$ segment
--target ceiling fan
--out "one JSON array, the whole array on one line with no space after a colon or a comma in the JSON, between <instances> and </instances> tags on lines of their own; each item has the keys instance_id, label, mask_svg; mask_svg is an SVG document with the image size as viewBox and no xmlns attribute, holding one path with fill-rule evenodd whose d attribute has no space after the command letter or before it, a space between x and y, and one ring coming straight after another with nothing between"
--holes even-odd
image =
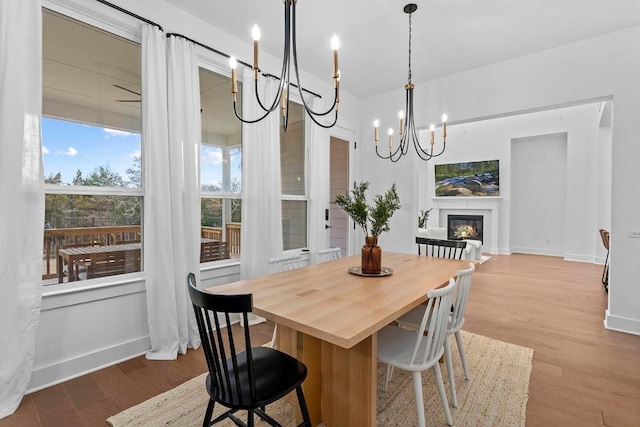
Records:
<instances>
[{"instance_id":1,"label":"ceiling fan","mask_svg":"<svg viewBox=\"0 0 640 427\"><path fill-rule=\"evenodd\" d=\"M127 88L123 87L119 85L114 84L113 86L136 95L140 97L142 95L139 93L134 91ZM139 103L142 101L139 99L135 100L115 100L118 102L135 102ZM201 114L203 111L202 107L200 110Z\"/></svg>"},{"instance_id":2,"label":"ceiling fan","mask_svg":"<svg viewBox=\"0 0 640 427\"><path fill-rule=\"evenodd\" d=\"M123 90L136 95L139 97L142 95L139 93L119 85L114 84L113 86L115 87ZM140 99L134 100L128 100L125 99L121 100L115 100L118 102L136 102L138 103L142 101Z\"/></svg>"}]
</instances>

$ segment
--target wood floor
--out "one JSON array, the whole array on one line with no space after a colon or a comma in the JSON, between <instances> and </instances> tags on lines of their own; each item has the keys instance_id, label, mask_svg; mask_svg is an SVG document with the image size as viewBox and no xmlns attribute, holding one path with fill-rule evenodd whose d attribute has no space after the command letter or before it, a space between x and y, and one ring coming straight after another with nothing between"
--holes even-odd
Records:
<instances>
[{"instance_id":1,"label":"wood floor","mask_svg":"<svg viewBox=\"0 0 640 427\"><path fill-rule=\"evenodd\" d=\"M600 282L602 267L584 263L567 262L558 258L526 255L494 256L476 269L466 315L465 330L535 349L530 384L526 426L530 427L569 426L622 426L640 427L640 337L606 330L602 324L608 299ZM26 396L15 414L0 421L0 427L27 426L104 426L108 417L178 385L206 370L201 350L191 351L172 362L150 361L140 357ZM257 344L270 341L272 325L268 323L252 327L252 341Z\"/></svg>"}]
</instances>

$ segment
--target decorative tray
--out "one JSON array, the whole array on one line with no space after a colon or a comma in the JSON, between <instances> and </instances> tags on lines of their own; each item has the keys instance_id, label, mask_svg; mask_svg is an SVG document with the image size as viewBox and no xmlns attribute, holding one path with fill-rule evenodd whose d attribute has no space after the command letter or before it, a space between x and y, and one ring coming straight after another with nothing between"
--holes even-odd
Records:
<instances>
[{"instance_id":1,"label":"decorative tray","mask_svg":"<svg viewBox=\"0 0 640 427\"><path fill-rule=\"evenodd\" d=\"M352 267L348 268L348 272L352 274L361 276L370 277L381 277L388 276L392 274L393 274L393 270L391 268L385 267L381 267L381 272L378 274L371 274L363 273L361 267L357 266Z\"/></svg>"}]
</instances>

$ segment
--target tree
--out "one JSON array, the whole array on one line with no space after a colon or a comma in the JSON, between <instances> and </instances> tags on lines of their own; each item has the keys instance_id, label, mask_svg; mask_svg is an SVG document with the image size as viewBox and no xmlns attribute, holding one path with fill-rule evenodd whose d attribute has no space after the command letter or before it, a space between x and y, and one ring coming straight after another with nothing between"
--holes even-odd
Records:
<instances>
[{"instance_id":1,"label":"tree","mask_svg":"<svg viewBox=\"0 0 640 427\"><path fill-rule=\"evenodd\" d=\"M83 185L83 183L82 172L79 170L77 170L76 175L73 180L72 183L74 185Z\"/></svg>"},{"instance_id":2,"label":"tree","mask_svg":"<svg viewBox=\"0 0 640 427\"><path fill-rule=\"evenodd\" d=\"M141 157L136 155L133 159L133 166L127 169L126 172L129 179L126 183L127 187L138 188L142 188L141 161Z\"/></svg>"},{"instance_id":3,"label":"tree","mask_svg":"<svg viewBox=\"0 0 640 427\"><path fill-rule=\"evenodd\" d=\"M61 172L58 171L56 174L50 173L49 176L44 179L45 184L53 184L62 185L62 179Z\"/></svg>"},{"instance_id":4,"label":"tree","mask_svg":"<svg viewBox=\"0 0 640 427\"><path fill-rule=\"evenodd\" d=\"M108 187L126 187L125 183L122 177L117 173L112 171L109 165L104 166L98 166L91 172L87 178L83 180L83 185L95 186Z\"/></svg>"}]
</instances>

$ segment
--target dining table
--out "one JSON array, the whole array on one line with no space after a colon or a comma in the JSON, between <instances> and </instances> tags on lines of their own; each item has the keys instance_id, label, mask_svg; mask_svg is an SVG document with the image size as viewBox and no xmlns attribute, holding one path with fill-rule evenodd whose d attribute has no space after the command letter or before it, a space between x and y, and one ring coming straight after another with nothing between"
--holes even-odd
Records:
<instances>
[{"instance_id":1,"label":"dining table","mask_svg":"<svg viewBox=\"0 0 640 427\"><path fill-rule=\"evenodd\" d=\"M58 282L63 283L65 273L64 266L67 265L68 282L79 280L79 266L83 264L89 264L92 254L103 253L110 253L122 251L129 252L133 252L136 258L140 258L141 243L138 242L134 243L127 243L115 245L101 245L81 246L58 249L57 271L58 273Z\"/></svg>"},{"instance_id":2,"label":"dining table","mask_svg":"<svg viewBox=\"0 0 640 427\"><path fill-rule=\"evenodd\" d=\"M427 300L427 292L446 284L450 277L455 277L457 270L468 268L469 261L455 260L384 251L382 255L383 271L381 275L359 275L361 257L357 255L283 272L211 287L208 291L218 294L253 294L253 313L279 324L276 348L301 360L309 370L303 388L313 425L323 424L332 427L376 426L376 386L377 370L376 351L378 331L415 307Z\"/></svg>"}]
</instances>

